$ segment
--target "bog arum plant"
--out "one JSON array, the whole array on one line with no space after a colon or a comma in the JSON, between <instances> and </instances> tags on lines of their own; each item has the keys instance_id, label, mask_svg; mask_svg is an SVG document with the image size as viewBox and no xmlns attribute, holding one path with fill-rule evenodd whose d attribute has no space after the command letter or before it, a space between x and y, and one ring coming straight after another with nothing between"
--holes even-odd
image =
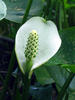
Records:
<instances>
[{"instance_id":1,"label":"bog arum plant","mask_svg":"<svg viewBox=\"0 0 75 100\"><path fill-rule=\"evenodd\" d=\"M25 74L25 67L26 67L25 65L27 61L27 59L31 59L33 63L31 68L30 71L31 72L36 68L48 61L50 58L54 56L60 47L61 43L61 40L59 35L58 32L56 25L51 21L46 21L44 18L40 17L33 17L30 19L25 23L21 26L16 35L15 46L15 50L17 58L19 65L20 68L23 74Z\"/></svg>"}]
</instances>

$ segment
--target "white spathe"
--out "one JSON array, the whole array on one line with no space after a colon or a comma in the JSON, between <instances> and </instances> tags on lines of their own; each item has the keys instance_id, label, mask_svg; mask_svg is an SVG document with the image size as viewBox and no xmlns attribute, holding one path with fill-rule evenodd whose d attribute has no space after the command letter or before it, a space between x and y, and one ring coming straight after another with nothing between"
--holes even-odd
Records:
<instances>
[{"instance_id":1,"label":"white spathe","mask_svg":"<svg viewBox=\"0 0 75 100\"><path fill-rule=\"evenodd\" d=\"M60 47L61 43L61 40L59 35L58 32L56 25L51 21L46 21L41 17L33 17L26 22L26 23L21 26L16 35L15 44L15 50L17 58L21 71L24 73L23 66L26 61L25 55L24 53L28 37L29 37L30 32L32 32L32 30L36 30L39 37L39 40L38 53L36 57L37 58L34 58L33 66L32 67L31 71L36 68L38 67L49 60L50 58L54 56Z\"/></svg>"},{"instance_id":2,"label":"white spathe","mask_svg":"<svg viewBox=\"0 0 75 100\"><path fill-rule=\"evenodd\" d=\"M1 21L4 17L5 18L7 12L7 8L5 4L2 0L0 0L0 19Z\"/></svg>"}]
</instances>

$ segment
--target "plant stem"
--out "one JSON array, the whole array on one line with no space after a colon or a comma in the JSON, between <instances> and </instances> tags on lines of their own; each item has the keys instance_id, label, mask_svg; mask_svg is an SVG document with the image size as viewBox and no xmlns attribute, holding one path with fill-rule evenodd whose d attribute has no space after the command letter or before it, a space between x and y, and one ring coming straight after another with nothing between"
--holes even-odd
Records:
<instances>
[{"instance_id":1,"label":"plant stem","mask_svg":"<svg viewBox=\"0 0 75 100\"><path fill-rule=\"evenodd\" d=\"M66 91L69 86L69 84L70 84L72 80L75 75L75 73L70 73L70 76L69 74L68 78L61 89L61 90L58 95L57 100L62 100Z\"/></svg>"},{"instance_id":2,"label":"plant stem","mask_svg":"<svg viewBox=\"0 0 75 100\"><path fill-rule=\"evenodd\" d=\"M15 74L17 74L15 80L13 90L13 95L14 95L11 100L16 100L16 96L18 93L17 94L18 90L18 85L19 81L17 80L19 80L18 75L19 69L17 69L17 73Z\"/></svg>"},{"instance_id":3,"label":"plant stem","mask_svg":"<svg viewBox=\"0 0 75 100\"><path fill-rule=\"evenodd\" d=\"M65 28L69 27L68 22L66 15L66 11L65 4L64 0L62 0L63 7L64 15L64 28Z\"/></svg>"},{"instance_id":4,"label":"plant stem","mask_svg":"<svg viewBox=\"0 0 75 100\"><path fill-rule=\"evenodd\" d=\"M62 3L60 1L59 10L59 30L62 30L62 25L63 25L62 21L63 23L62 18L63 18L62 15L63 10L62 12L63 9L62 8Z\"/></svg>"},{"instance_id":5,"label":"plant stem","mask_svg":"<svg viewBox=\"0 0 75 100\"><path fill-rule=\"evenodd\" d=\"M65 100L68 100L69 95L68 91L65 96Z\"/></svg>"},{"instance_id":6,"label":"plant stem","mask_svg":"<svg viewBox=\"0 0 75 100\"><path fill-rule=\"evenodd\" d=\"M49 0L45 0L47 4L46 5L44 8L43 18L44 17L46 20L49 16L49 10L50 6L51 2L50 4L51 1Z\"/></svg>"},{"instance_id":7,"label":"plant stem","mask_svg":"<svg viewBox=\"0 0 75 100\"><path fill-rule=\"evenodd\" d=\"M12 53L9 65L8 70L8 72L4 82L2 93L0 97L0 100L4 100L6 91L7 91L9 84L9 79L10 81L12 71L16 60L15 53L14 49L12 52Z\"/></svg>"},{"instance_id":8,"label":"plant stem","mask_svg":"<svg viewBox=\"0 0 75 100\"><path fill-rule=\"evenodd\" d=\"M26 71L25 76L23 73L23 81L24 85L23 90L23 95L22 96L23 100L28 100L29 94L30 83L31 81L29 78L29 73L32 66L32 61L26 61L26 65L25 68L26 66ZM33 0L29 0L28 3L27 7L25 11L24 17L23 18L22 23L23 25L26 21L31 7Z\"/></svg>"},{"instance_id":9,"label":"plant stem","mask_svg":"<svg viewBox=\"0 0 75 100\"><path fill-rule=\"evenodd\" d=\"M23 73L23 85L24 83L23 90L23 96L22 94L23 100L28 100L29 94L30 83L31 81L29 77L29 75L31 68L33 64L32 61L26 61L26 66L25 64L26 69L25 72L25 76Z\"/></svg>"},{"instance_id":10,"label":"plant stem","mask_svg":"<svg viewBox=\"0 0 75 100\"><path fill-rule=\"evenodd\" d=\"M59 1L56 2L55 11L55 22L58 27L59 30L59 25L58 20L59 22L58 18L59 20Z\"/></svg>"},{"instance_id":11,"label":"plant stem","mask_svg":"<svg viewBox=\"0 0 75 100\"><path fill-rule=\"evenodd\" d=\"M26 22L30 9L32 4L33 0L28 0L28 4L26 9L25 12L22 22L23 25L25 21Z\"/></svg>"}]
</instances>

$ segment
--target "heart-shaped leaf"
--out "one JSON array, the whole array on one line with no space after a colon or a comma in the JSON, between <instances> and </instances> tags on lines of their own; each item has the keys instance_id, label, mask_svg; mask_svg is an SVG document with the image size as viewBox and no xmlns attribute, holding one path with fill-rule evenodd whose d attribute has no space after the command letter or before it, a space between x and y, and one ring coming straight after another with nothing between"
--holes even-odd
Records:
<instances>
[{"instance_id":1,"label":"heart-shaped leaf","mask_svg":"<svg viewBox=\"0 0 75 100\"><path fill-rule=\"evenodd\" d=\"M54 83L54 81L50 75L45 67L43 67L44 65L41 66L41 67L34 70L34 72L36 76L37 81L42 85L46 85Z\"/></svg>"},{"instance_id":2,"label":"heart-shaped leaf","mask_svg":"<svg viewBox=\"0 0 75 100\"><path fill-rule=\"evenodd\" d=\"M5 4L2 0L0 0L0 19L1 21L4 17L5 18L7 10L7 8Z\"/></svg>"},{"instance_id":3,"label":"heart-shaped leaf","mask_svg":"<svg viewBox=\"0 0 75 100\"><path fill-rule=\"evenodd\" d=\"M43 67L40 67L34 70L36 77L38 76L38 78L37 79L41 84L43 81L44 85L48 84L49 81L50 81L49 76L50 76L51 78L53 78L54 81L54 80L57 86L60 88L63 86L67 78L68 78L69 75L69 72L64 68L59 66L48 66L44 64ZM70 85L69 86L69 90L74 93L75 92L75 77L73 79ZM40 79L40 76L41 74L43 74L43 78L44 80L42 80L40 81L39 79ZM48 75L50 75L48 76L47 79L44 78ZM43 70L46 70L46 73ZM45 74L47 74L45 75ZM40 70L41 70L41 71ZM40 72L39 71L40 71ZM40 74L40 75L39 74ZM47 81L47 82L46 81Z\"/></svg>"},{"instance_id":4,"label":"heart-shaped leaf","mask_svg":"<svg viewBox=\"0 0 75 100\"><path fill-rule=\"evenodd\" d=\"M47 66L45 67L48 72L48 74L52 75L51 76L60 88L61 87L64 85L64 84L69 75L69 73L66 69L59 66ZM71 91L75 91L75 77L74 77L70 85L69 84L69 88Z\"/></svg>"},{"instance_id":5,"label":"heart-shaped leaf","mask_svg":"<svg viewBox=\"0 0 75 100\"><path fill-rule=\"evenodd\" d=\"M26 66L24 66L26 62L26 58L24 53L27 42L27 40L31 31L34 30L36 30L39 37L39 41L38 45L39 43L38 49L38 53L36 57L33 62L33 67L32 65L31 71L36 68L38 67L49 60L51 57L55 55L55 54L58 50L61 44L61 40L58 33L56 25L51 21L47 21L44 19L40 17L33 17L29 20L23 25L21 27L18 31L16 36L15 45L15 49L17 58L20 68L23 73L25 73L24 71L24 67Z\"/></svg>"}]
</instances>

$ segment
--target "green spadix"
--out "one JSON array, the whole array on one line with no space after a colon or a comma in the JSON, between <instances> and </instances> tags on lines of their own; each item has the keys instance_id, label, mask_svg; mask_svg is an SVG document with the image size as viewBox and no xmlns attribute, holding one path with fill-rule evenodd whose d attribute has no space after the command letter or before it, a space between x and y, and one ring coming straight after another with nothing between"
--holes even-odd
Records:
<instances>
[{"instance_id":1,"label":"green spadix","mask_svg":"<svg viewBox=\"0 0 75 100\"><path fill-rule=\"evenodd\" d=\"M38 48L38 35L36 31L34 30L32 30L32 31L29 35L28 39L25 50L25 56L27 60L33 60L36 56Z\"/></svg>"},{"instance_id":2,"label":"green spadix","mask_svg":"<svg viewBox=\"0 0 75 100\"><path fill-rule=\"evenodd\" d=\"M26 60L28 56L27 57L25 55L27 54L28 55L28 52L25 52L25 50L27 47L27 42L29 38L31 31L32 33L34 29L35 30L37 34L38 38L38 42L37 53L36 57L33 60L33 65L31 69L31 71L38 67L46 62L52 57L54 56L60 47L61 43L61 40L59 35L58 32L56 25L51 21L45 21L45 19L41 17L33 17L30 19L25 23L21 26L16 35L15 44L15 50L17 58L19 65L20 68L23 73L25 73L24 68L26 66L24 66L26 62ZM30 43L29 46L31 43L31 39L29 43Z\"/></svg>"}]
</instances>

